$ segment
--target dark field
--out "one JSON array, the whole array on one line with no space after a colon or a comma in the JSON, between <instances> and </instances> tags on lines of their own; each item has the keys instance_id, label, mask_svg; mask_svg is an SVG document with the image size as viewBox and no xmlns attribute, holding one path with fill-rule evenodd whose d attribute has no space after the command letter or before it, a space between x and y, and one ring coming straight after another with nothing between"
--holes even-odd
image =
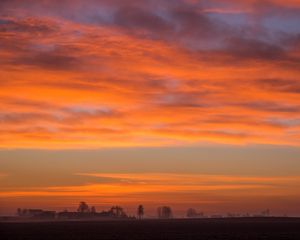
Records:
<instances>
[{"instance_id":1,"label":"dark field","mask_svg":"<svg viewBox=\"0 0 300 240\"><path fill-rule=\"evenodd\" d=\"M120 221L93 221L54 222L0 223L0 240L26 239L30 240L41 239L45 240L50 239L75 239L102 239L106 240L116 239L141 240L170 239L174 240L193 239L207 240L220 239L224 240L231 239L241 239L254 240L261 239L268 240L287 239L300 240L300 219L292 218L264 218L259 219L207 219L189 220L185 219L179 220L146 220L140 221L136 220Z\"/></svg>"}]
</instances>

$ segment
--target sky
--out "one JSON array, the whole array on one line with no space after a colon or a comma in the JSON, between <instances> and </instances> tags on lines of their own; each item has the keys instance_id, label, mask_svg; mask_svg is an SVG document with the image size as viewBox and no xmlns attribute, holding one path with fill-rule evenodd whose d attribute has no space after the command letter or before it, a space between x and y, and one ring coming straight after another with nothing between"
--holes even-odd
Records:
<instances>
[{"instance_id":1,"label":"sky","mask_svg":"<svg viewBox=\"0 0 300 240\"><path fill-rule=\"evenodd\" d=\"M0 0L0 214L13 214L17 207L28 208L66 209L75 210L78 202L84 200L102 210L116 204L122 205L129 213L135 214L137 204L145 204L146 216L154 216L156 208L161 205L171 205L177 216L183 216L188 207L193 207L208 214L234 212L258 213L269 207L274 214L300 216L300 78L300 0L273 0L265 1L243 0L87 0Z\"/></svg>"}]
</instances>

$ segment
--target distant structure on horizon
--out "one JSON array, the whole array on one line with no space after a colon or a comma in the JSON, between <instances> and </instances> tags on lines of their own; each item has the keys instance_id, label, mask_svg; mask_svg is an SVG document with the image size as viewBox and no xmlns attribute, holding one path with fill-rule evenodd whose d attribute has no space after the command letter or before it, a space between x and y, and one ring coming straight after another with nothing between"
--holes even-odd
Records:
<instances>
[{"instance_id":1,"label":"distant structure on horizon","mask_svg":"<svg viewBox=\"0 0 300 240\"><path fill-rule=\"evenodd\" d=\"M83 220L112 219L143 219L144 215L144 205L138 205L136 215L136 217L132 217L127 215L123 208L119 206L112 206L108 211L104 211L98 212L97 211L95 206L89 206L86 202L81 201L78 206L77 211L69 211L67 210L59 212L40 209L25 209L17 208L17 217L12 217L6 216L1 217L2 220L8 219L13 220L32 220L30 219L39 220L78 220L85 219ZM243 214L237 213L227 213L227 215L214 214L210 215L206 215L202 212L198 212L195 208L189 208L186 212L186 218L239 218L264 217L273 217L269 209L264 210L257 214L251 214L247 213ZM173 212L170 206L162 206L157 208L157 215L158 219L170 219L174 218ZM285 214L284 217L288 217Z\"/></svg>"},{"instance_id":2,"label":"distant structure on horizon","mask_svg":"<svg viewBox=\"0 0 300 240\"><path fill-rule=\"evenodd\" d=\"M205 217L203 212L198 212L193 208L189 208L186 213L186 217L189 218L203 218Z\"/></svg>"},{"instance_id":3,"label":"distant structure on horizon","mask_svg":"<svg viewBox=\"0 0 300 240\"><path fill-rule=\"evenodd\" d=\"M90 219L109 218L128 219L133 218L128 216L125 212L122 207L118 206L115 206L111 207L111 209L107 211L97 212L95 206L89 207L86 202L80 202L79 206L76 212L71 212L66 210L61 212L51 211L47 211L40 209L22 209L18 208L17 213L18 216L25 219L41 219L39 220L48 219L69 219L67 220L76 219Z\"/></svg>"},{"instance_id":4,"label":"distant structure on horizon","mask_svg":"<svg viewBox=\"0 0 300 240\"><path fill-rule=\"evenodd\" d=\"M173 218L173 213L171 207L167 206L161 206L163 207L159 207L157 210L158 214L158 218L163 219L168 219Z\"/></svg>"},{"instance_id":5,"label":"distant structure on horizon","mask_svg":"<svg viewBox=\"0 0 300 240\"><path fill-rule=\"evenodd\" d=\"M40 209L22 209L18 208L17 210L17 214L19 217L28 218L48 219L55 219L56 215L56 212L54 211L47 211Z\"/></svg>"},{"instance_id":6,"label":"distant structure on horizon","mask_svg":"<svg viewBox=\"0 0 300 240\"><path fill-rule=\"evenodd\" d=\"M140 220L143 218L144 214L144 209L143 205L139 205L137 211L137 215Z\"/></svg>"}]
</instances>

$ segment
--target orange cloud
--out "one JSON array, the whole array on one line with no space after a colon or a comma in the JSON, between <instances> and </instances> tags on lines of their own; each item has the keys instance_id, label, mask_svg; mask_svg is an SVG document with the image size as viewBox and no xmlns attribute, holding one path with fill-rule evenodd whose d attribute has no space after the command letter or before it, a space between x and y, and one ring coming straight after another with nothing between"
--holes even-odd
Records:
<instances>
[{"instance_id":1,"label":"orange cloud","mask_svg":"<svg viewBox=\"0 0 300 240\"><path fill-rule=\"evenodd\" d=\"M299 72L297 65L300 56L296 38L288 37L289 44L286 49L277 43L237 36L240 32L214 21L202 12L189 9L184 10L170 8L171 20L177 22L181 30L176 32L170 23L166 23L152 12L143 8L142 12L120 7L115 24L98 24L75 21L55 15L38 16L19 4L24 11L31 13L31 17L25 17L16 10L14 14L19 17L2 18L0 28L1 41L0 126L0 148L81 148L188 145L207 143L236 144L267 144L299 146L300 107L298 78ZM218 38L223 39L221 48L211 48L208 43ZM162 23L165 29L157 29L156 25ZM202 26L202 30L196 33L192 30ZM201 40L204 46L193 46Z\"/></svg>"}]
</instances>

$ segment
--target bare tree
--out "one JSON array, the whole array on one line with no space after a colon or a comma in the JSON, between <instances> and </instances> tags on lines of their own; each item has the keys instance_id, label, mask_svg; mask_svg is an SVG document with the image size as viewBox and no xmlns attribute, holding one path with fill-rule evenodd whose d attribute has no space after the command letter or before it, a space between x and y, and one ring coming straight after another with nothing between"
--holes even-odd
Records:
<instances>
[{"instance_id":1,"label":"bare tree","mask_svg":"<svg viewBox=\"0 0 300 240\"><path fill-rule=\"evenodd\" d=\"M173 215L171 207L167 206L163 206L161 207L160 207L157 209L158 213L158 217L162 219L169 219L173 217Z\"/></svg>"},{"instance_id":2,"label":"bare tree","mask_svg":"<svg viewBox=\"0 0 300 240\"><path fill-rule=\"evenodd\" d=\"M80 203L77 211L80 213L88 213L89 211L89 207L87 203L83 201L81 202Z\"/></svg>"},{"instance_id":3,"label":"bare tree","mask_svg":"<svg viewBox=\"0 0 300 240\"><path fill-rule=\"evenodd\" d=\"M137 214L139 219L143 219L142 218L144 214L144 209L143 205L139 205L137 210Z\"/></svg>"}]
</instances>

